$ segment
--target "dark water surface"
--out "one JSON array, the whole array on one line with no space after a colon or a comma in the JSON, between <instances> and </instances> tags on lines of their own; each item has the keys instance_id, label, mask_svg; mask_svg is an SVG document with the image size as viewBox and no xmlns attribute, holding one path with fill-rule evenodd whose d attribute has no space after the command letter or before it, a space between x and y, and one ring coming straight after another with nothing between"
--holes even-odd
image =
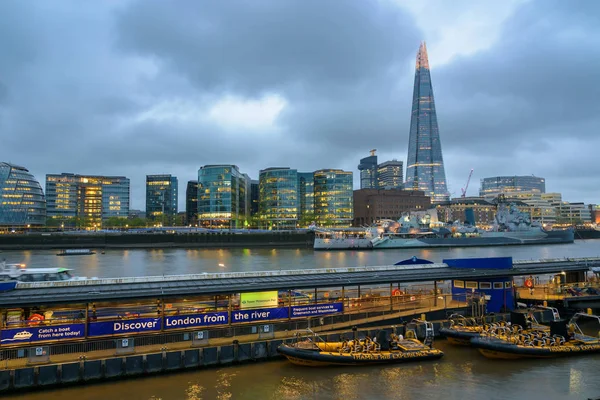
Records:
<instances>
[{"instance_id":1,"label":"dark water surface","mask_svg":"<svg viewBox=\"0 0 600 400\"><path fill-rule=\"evenodd\" d=\"M58 257L55 250L17 251L5 251L0 254L0 259L5 259L9 263L25 263L30 267L64 267L73 269L75 275L91 277L111 277L184 274L208 272L227 272L345 267L371 265L388 265L413 256L439 262L446 258L511 256L516 260L523 260L572 257L600 257L600 239L594 240L579 240L572 244L528 246L518 246L436 249L397 249L362 251L314 251L310 249L161 249L107 250L104 254L98 253L86 256L72 256Z\"/></svg>"},{"instance_id":2,"label":"dark water surface","mask_svg":"<svg viewBox=\"0 0 600 400\"><path fill-rule=\"evenodd\" d=\"M364 367L309 368L294 366L284 361L276 361L202 370L123 381L43 391L6 397L10 399L45 400L83 400L126 399L130 400L265 399L333 399L348 400L371 399L443 399L447 400L494 399L525 399L529 400L584 399L600 397L600 355L550 360L503 361L486 359L473 349L452 347L443 340L435 344L447 354L443 359L433 362ZM74 269L75 275L106 277L265 270L323 268L368 265L386 265L414 256L440 262L443 258L511 256L515 259L528 259L600 256L600 240L585 240L566 245L439 249L318 252L308 249L267 249L187 250L183 249L147 250L109 250L103 255L56 257L56 251L4 251L0 256L10 262L25 262L31 267L45 267L60 266Z\"/></svg>"},{"instance_id":3,"label":"dark water surface","mask_svg":"<svg viewBox=\"0 0 600 400\"><path fill-rule=\"evenodd\" d=\"M355 367L310 368L291 365L285 361L276 361L189 372L116 382L38 392L5 398L12 399L43 400L90 400L119 399L142 400L255 399L266 400L289 399L331 399L348 400L371 399L440 399L451 400L518 399L535 400L584 399L600 397L600 355L566 359L509 361L485 359L475 349L449 346L445 341L439 341L435 344L446 353L440 361L381 366Z\"/></svg>"}]
</instances>

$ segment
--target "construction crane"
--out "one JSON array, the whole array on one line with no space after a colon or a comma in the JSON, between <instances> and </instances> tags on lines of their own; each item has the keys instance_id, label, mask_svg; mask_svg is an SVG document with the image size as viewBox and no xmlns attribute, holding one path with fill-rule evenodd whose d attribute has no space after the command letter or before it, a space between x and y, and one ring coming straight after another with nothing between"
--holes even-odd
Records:
<instances>
[{"instance_id":1,"label":"construction crane","mask_svg":"<svg viewBox=\"0 0 600 400\"><path fill-rule=\"evenodd\" d=\"M461 197L464 198L466 197L466 192L467 192L470 181L471 178L474 170L472 169L471 168L465 187L461 189L462 192Z\"/></svg>"}]
</instances>

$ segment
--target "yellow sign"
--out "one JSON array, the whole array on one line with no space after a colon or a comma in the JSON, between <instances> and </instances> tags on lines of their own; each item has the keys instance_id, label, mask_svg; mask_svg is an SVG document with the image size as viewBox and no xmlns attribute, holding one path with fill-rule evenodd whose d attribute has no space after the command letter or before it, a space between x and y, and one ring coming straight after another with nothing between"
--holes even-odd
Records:
<instances>
[{"instance_id":1,"label":"yellow sign","mask_svg":"<svg viewBox=\"0 0 600 400\"><path fill-rule=\"evenodd\" d=\"M268 292L259 292L241 293L240 298L240 309L263 308L278 307L278 291L270 291Z\"/></svg>"}]
</instances>

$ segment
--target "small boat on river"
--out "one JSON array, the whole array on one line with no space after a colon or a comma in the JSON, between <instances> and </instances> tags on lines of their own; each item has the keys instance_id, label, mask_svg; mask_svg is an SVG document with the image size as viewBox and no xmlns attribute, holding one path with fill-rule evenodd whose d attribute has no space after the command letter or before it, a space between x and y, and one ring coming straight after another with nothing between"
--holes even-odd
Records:
<instances>
[{"instance_id":1,"label":"small boat on river","mask_svg":"<svg viewBox=\"0 0 600 400\"><path fill-rule=\"evenodd\" d=\"M568 322L564 321L552 321L549 331L536 330L503 336L487 335L471 339L471 345L477 348L485 357L500 359L535 358L551 358L555 357L580 355L600 352L600 317L593 315L578 313Z\"/></svg>"},{"instance_id":2,"label":"small boat on river","mask_svg":"<svg viewBox=\"0 0 600 400\"><path fill-rule=\"evenodd\" d=\"M313 332L309 330L310 335L303 338L298 337L295 343L284 343L277 348L278 352L283 355L292 363L304 366L359 365L394 363L439 359L445 354L441 351L432 347L433 341L433 327L431 323L419 320L415 320L407 325L404 337L393 332L390 336L386 331L380 331L376 338L372 339L367 336L363 339L359 339L354 327L354 339L337 342L326 342ZM419 341L416 334L416 326L421 323L426 323L426 337L423 342Z\"/></svg>"},{"instance_id":3,"label":"small boat on river","mask_svg":"<svg viewBox=\"0 0 600 400\"><path fill-rule=\"evenodd\" d=\"M454 314L449 317L450 327L441 327L439 331L442 336L445 336L450 344L467 346L471 344L471 339L487 334L502 335L506 336L508 334L532 330L549 331L549 326L541 324L536 318L535 314L548 314L551 320L556 321L561 318L556 308L541 306L535 306L528 309L520 309L516 310L511 313L511 322L504 321L500 321L489 323L485 323L480 319Z\"/></svg>"},{"instance_id":4,"label":"small boat on river","mask_svg":"<svg viewBox=\"0 0 600 400\"><path fill-rule=\"evenodd\" d=\"M95 252L89 249L64 249L66 250L62 250L56 255L59 256L66 256L85 255L91 255L95 254Z\"/></svg>"}]
</instances>

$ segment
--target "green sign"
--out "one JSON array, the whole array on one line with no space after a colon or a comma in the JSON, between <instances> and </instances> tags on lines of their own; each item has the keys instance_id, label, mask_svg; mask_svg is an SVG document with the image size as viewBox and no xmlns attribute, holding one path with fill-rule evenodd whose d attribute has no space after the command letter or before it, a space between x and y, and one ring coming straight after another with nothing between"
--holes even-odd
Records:
<instances>
[{"instance_id":1,"label":"green sign","mask_svg":"<svg viewBox=\"0 0 600 400\"><path fill-rule=\"evenodd\" d=\"M259 292L241 293L240 298L240 308L243 309L257 308L261 308L278 307L278 291L270 291L268 292Z\"/></svg>"}]
</instances>

